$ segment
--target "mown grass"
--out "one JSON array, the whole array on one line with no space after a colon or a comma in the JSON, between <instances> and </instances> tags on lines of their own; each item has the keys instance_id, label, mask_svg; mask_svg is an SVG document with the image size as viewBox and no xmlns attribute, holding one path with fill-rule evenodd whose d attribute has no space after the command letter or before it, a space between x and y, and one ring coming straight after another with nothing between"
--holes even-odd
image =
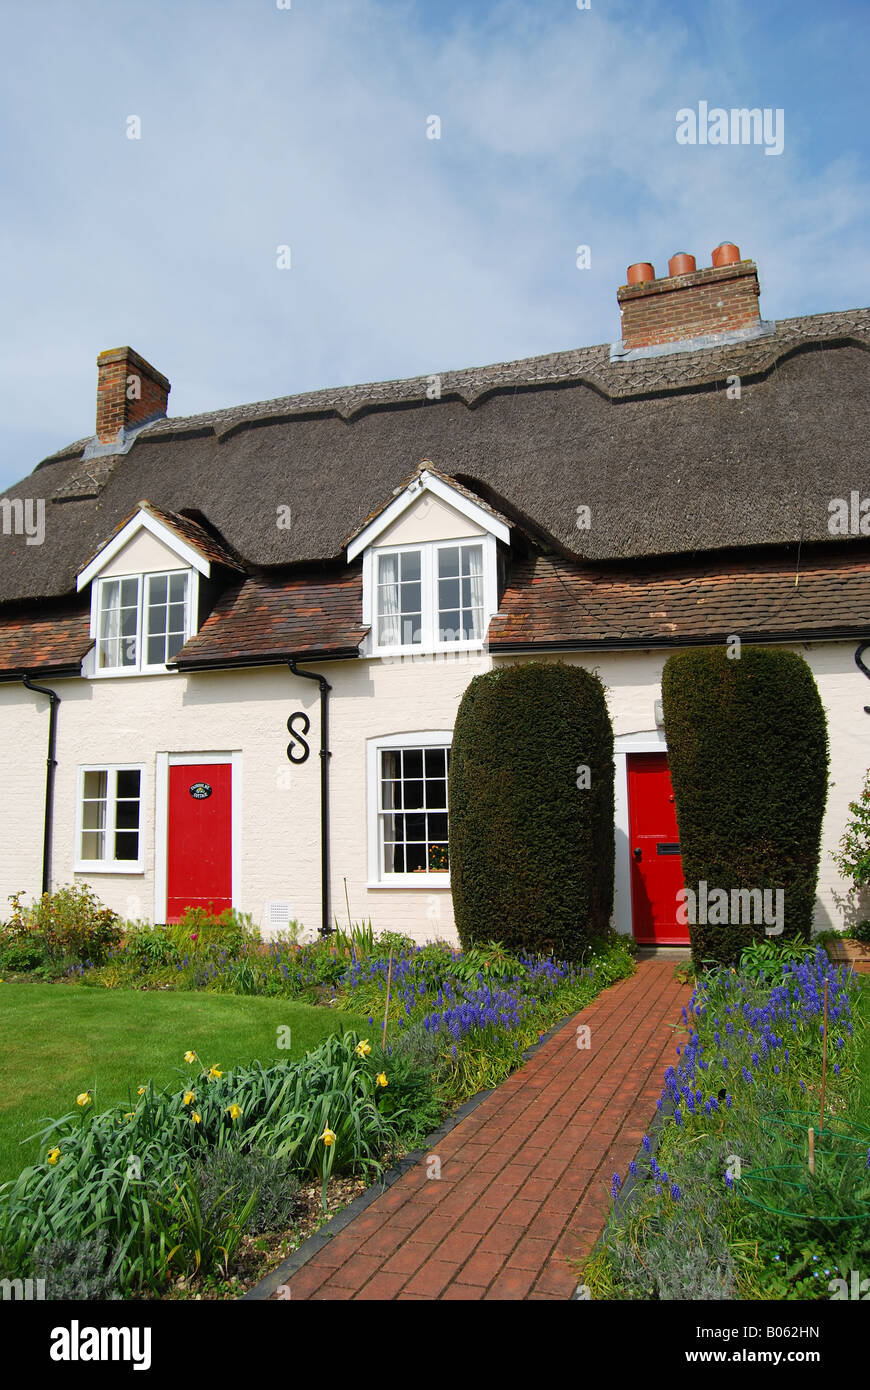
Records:
<instances>
[{"instance_id":1,"label":"mown grass","mask_svg":"<svg viewBox=\"0 0 870 1390\"><path fill-rule=\"evenodd\" d=\"M362 1017L287 1000L209 993L98 991L57 984L0 983L0 1183L14 1178L37 1155L37 1143L21 1143L41 1127L46 1118L69 1113L79 1092L93 1090L96 1110L121 1102L152 1077L157 1087L179 1083L179 1074L187 1074L182 1057L187 1048L225 1068L258 1060L265 1066L300 1057L332 1033L355 1029L370 1033ZM278 1048L278 1028L290 1027L290 1048Z\"/></svg>"}]
</instances>

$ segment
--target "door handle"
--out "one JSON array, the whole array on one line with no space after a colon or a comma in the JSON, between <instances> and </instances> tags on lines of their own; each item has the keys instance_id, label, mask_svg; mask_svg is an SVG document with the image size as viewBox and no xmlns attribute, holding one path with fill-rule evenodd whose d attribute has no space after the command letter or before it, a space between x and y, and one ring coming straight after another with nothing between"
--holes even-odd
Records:
<instances>
[{"instance_id":1,"label":"door handle","mask_svg":"<svg viewBox=\"0 0 870 1390\"><path fill-rule=\"evenodd\" d=\"M642 856L642 851L640 847L636 847L633 852L635 859L639 861Z\"/></svg>"}]
</instances>

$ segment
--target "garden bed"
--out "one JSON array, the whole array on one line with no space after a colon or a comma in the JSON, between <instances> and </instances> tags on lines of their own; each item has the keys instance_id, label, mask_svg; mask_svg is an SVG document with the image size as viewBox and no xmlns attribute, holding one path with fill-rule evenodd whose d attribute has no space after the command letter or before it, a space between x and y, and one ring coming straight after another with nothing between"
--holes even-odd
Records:
<instances>
[{"instance_id":1,"label":"garden bed","mask_svg":"<svg viewBox=\"0 0 870 1390\"><path fill-rule=\"evenodd\" d=\"M656 1120L626 1175L613 1174L611 1213L603 1237L580 1274L593 1299L829 1299L852 1269L867 1269L870 1255L870 990L847 966L832 964L820 947L801 963L784 962L777 971L720 970L702 978L686 1011L678 1064L667 1071ZM813 1132L813 1168L810 1172L810 1128ZM827 1000L827 1050L825 1046L825 996Z\"/></svg>"}]
</instances>

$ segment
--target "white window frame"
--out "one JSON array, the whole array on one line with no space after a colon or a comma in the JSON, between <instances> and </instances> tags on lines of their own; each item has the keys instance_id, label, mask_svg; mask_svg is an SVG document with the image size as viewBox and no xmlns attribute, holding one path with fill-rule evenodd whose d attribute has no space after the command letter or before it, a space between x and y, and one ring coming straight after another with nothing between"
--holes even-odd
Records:
<instances>
[{"instance_id":1,"label":"white window frame","mask_svg":"<svg viewBox=\"0 0 870 1390\"><path fill-rule=\"evenodd\" d=\"M363 623L370 628L370 656L383 657L454 651L475 651L483 648L491 619L498 610L497 574L498 568L497 541L492 533L411 544L374 546L363 552ZM446 641L439 638L438 552L443 549L478 545L482 546L483 595L482 634L480 638ZM377 602L379 556L419 552L421 557L422 618L420 643L379 644Z\"/></svg>"},{"instance_id":2,"label":"white window frame","mask_svg":"<svg viewBox=\"0 0 870 1390\"><path fill-rule=\"evenodd\" d=\"M435 747L452 748L453 730L421 731L378 736L367 740L367 799L368 889L413 889L431 892L435 889L450 890L450 873L429 871L414 873L385 873L383 867L381 810L380 805L380 755L383 750L417 748L423 749Z\"/></svg>"},{"instance_id":3,"label":"white window frame","mask_svg":"<svg viewBox=\"0 0 870 1390\"><path fill-rule=\"evenodd\" d=\"M184 641L188 641L196 632L196 616L199 606L199 572L195 569L173 568L117 575L96 576L91 583L91 615L90 634L94 641L88 669L82 671L92 678L149 675L155 674L176 675L165 663L148 664L146 660L145 607L145 593L148 580L180 574L187 575L187 589ZM137 621L137 663L116 667L99 667L100 620L103 586L115 582L121 583L126 579L138 580Z\"/></svg>"},{"instance_id":4,"label":"white window frame","mask_svg":"<svg viewBox=\"0 0 870 1390\"><path fill-rule=\"evenodd\" d=\"M138 762L118 763L101 762L85 764L78 766L75 826L75 842L73 871L77 873L127 874L131 875L144 873L144 840L146 816L146 765ZM138 846L137 860L84 860L81 853L83 825L84 785L85 774L89 772L107 772L107 806L106 843L114 851L117 811L117 772L138 771L140 775ZM113 778L114 790L108 795Z\"/></svg>"}]
</instances>

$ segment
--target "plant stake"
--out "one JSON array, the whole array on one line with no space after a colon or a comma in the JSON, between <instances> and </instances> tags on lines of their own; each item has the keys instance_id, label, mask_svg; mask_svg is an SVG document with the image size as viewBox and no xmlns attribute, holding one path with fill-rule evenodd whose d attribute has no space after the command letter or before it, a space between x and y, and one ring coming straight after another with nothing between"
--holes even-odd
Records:
<instances>
[{"instance_id":1,"label":"plant stake","mask_svg":"<svg viewBox=\"0 0 870 1390\"><path fill-rule=\"evenodd\" d=\"M390 1001L391 979L393 952L391 947L389 957L387 983L386 1002L382 1035L382 1048L385 1049L385 1043L388 1013Z\"/></svg>"}]
</instances>

